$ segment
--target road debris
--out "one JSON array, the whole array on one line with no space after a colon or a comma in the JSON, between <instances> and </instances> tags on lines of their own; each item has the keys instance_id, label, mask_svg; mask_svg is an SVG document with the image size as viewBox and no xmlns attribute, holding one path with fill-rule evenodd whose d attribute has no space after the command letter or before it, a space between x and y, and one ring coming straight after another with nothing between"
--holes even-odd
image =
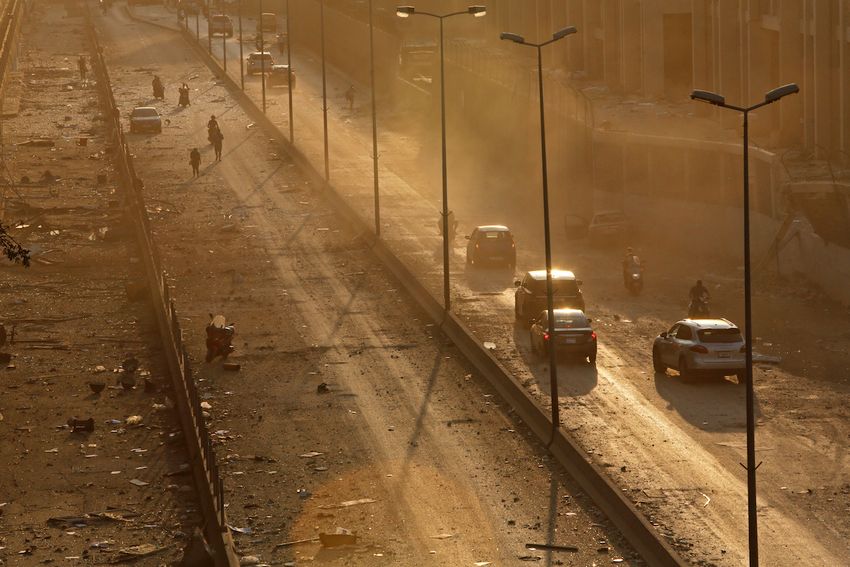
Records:
<instances>
[{"instance_id":1,"label":"road debris","mask_svg":"<svg viewBox=\"0 0 850 567\"><path fill-rule=\"evenodd\" d=\"M319 533L319 540L324 547L337 547L347 545L352 545L356 544L358 537L356 533L341 527L337 527L333 533Z\"/></svg>"},{"instance_id":2,"label":"road debris","mask_svg":"<svg viewBox=\"0 0 850 567\"><path fill-rule=\"evenodd\" d=\"M368 498L364 498L362 499L346 501L336 504L321 505L319 508L324 509L328 509L345 508L353 506L377 502L377 500Z\"/></svg>"}]
</instances>

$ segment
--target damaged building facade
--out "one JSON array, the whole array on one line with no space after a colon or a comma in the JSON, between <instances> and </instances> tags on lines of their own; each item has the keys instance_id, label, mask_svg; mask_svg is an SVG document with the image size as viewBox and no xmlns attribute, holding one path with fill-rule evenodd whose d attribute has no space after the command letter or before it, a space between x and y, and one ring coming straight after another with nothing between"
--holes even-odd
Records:
<instances>
[{"instance_id":1,"label":"damaged building facade","mask_svg":"<svg viewBox=\"0 0 850 567\"><path fill-rule=\"evenodd\" d=\"M695 88L722 93L728 102L745 106L762 100L767 90L791 82L799 84L800 94L754 112L751 118L751 195L754 218L754 261L785 273L802 271L834 297L850 303L850 292L843 284L850 276L850 230L847 201L850 178L846 170L850 154L850 99L848 89L850 46L850 0L536 0L529 2L493 0L490 4L489 35L508 30L542 40L567 23L581 31L562 46L544 53L547 75L547 105L555 108L554 116L565 120L563 128L587 128L595 208L622 208L646 219L665 210L655 225L659 231L672 229L679 220L691 226L720 226L723 241L730 246L740 239L741 176L741 118L737 114L694 102L687 96ZM558 89L581 93L584 103L565 104L573 111L558 111L564 104Z\"/></svg>"}]
</instances>

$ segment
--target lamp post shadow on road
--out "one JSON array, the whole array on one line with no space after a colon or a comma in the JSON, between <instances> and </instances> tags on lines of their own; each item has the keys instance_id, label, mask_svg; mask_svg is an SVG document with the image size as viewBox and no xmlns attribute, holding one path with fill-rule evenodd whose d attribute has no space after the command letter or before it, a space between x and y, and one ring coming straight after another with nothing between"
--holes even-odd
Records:
<instances>
[{"instance_id":1,"label":"lamp post shadow on road","mask_svg":"<svg viewBox=\"0 0 850 567\"><path fill-rule=\"evenodd\" d=\"M442 206L443 266L444 307L445 312L451 311L450 276L449 272L450 266L448 191L446 157L447 153L446 144L445 92L444 51L444 20L450 17L467 14L478 18L486 15L486 7L481 5L471 5L465 10L440 15L428 12L416 11L415 6L397 6L396 15L401 18L406 18L415 15L429 16L439 20L440 66L440 93L441 115L441 154L442 176Z\"/></svg>"},{"instance_id":2,"label":"lamp post shadow on road","mask_svg":"<svg viewBox=\"0 0 850 567\"><path fill-rule=\"evenodd\" d=\"M324 14L324 0L320 0L320 33L321 55L322 83L322 100L323 122L324 148L324 159L325 181L329 183L329 154L327 104L326 62L325 51L325 40L324 25L325 21Z\"/></svg>"},{"instance_id":3,"label":"lamp post shadow on road","mask_svg":"<svg viewBox=\"0 0 850 567\"><path fill-rule=\"evenodd\" d=\"M791 83L769 91L762 102L746 107L741 107L727 104L724 96L710 91L694 90L689 96L694 100L743 113L743 223L744 269L745 331L746 397L747 462L748 510L749 567L757 567L759 563L758 552L757 496L756 471L759 465L755 461L755 420L752 345L751 274L750 245L749 162L748 118L750 112L779 100L785 96L800 92L797 84Z\"/></svg>"},{"instance_id":4,"label":"lamp post shadow on road","mask_svg":"<svg viewBox=\"0 0 850 567\"><path fill-rule=\"evenodd\" d=\"M535 48L537 53L540 123L541 143L543 207L544 223L544 240L546 271L548 328L549 335L552 339L548 347L550 379L550 394L552 429L550 443L554 440L555 434L560 425L558 384L557 351L554 331L555 326L552 268L548 181L545 123L545 107L542 58L542 48L577 32L575 26L568 26L554 33L551 39L538 44L528 42L519 34L504 32L500 34L500 39L512 41L518 44Z\"/></svg>"},{"instance_id":5,"label":"lamp post shadow on road","mask_svg":"<svg viewBox=\"0 0 850 567\"><path fill-rule=\"evenodd\" d=\"M370 55L370 77L371 99L372 129L372 135L373 151L372 149L373 167L374 199L374 212L375 234L378 239L381 235L380 218L379 173L378 162L377 127L375 77L373 5L372 0L369 0L368 6L369 14L369 33Z\"/></svg>"},{"instance_id":6,"label":"lamp post shadow on road","mask_svg":"<svg viewBox=\"0 0 850 567\"><path fill-rule=\"evenodd\" d=\"M289 0L286 0L285 10L286 18L286 25L285 23L286 35L287 65L288 69L287 73L288 79L288 114L290 138L290 144L294 144L294 128L293 105L292 69L291 60L291 52L290 17Z\"/></svg>"}]
</instances>

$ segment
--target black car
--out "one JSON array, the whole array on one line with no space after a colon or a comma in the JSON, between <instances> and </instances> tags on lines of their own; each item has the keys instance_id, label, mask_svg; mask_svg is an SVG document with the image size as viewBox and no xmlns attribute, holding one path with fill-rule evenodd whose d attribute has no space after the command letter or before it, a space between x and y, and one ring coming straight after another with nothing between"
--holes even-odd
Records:
<instances>
[{"instance_id":1,"label":"black car","mask_svg":"<svg viewBox=\"0 0 850 567\"><path fill-rule=\"evenodd\" d=\"M467 265L479 267L484 266L502 266L512 269L516 266L516 248L513 234L506 226L498 225L485 225L476 227L470 235L466 237L468 241L466 259Z\"/></svg>"},{"instance_id":2,"label":"black car","mask_svg":"<svg viewBox=\"0 0 850 567\"><path fill-rule=\"evenodd\" d=\"M527 271L522 279L515 282L517 289L515 293L515 315L518 320L525 321L547 309L547 295L546 270ZM571 308L585 311L585 305L582 293L579 287L582 282L576 279L574 272L556 269L552 271L554 308Z\"/></svg>"},{"instance_id":3,"label":"black car","mask_svg":"<svg viewBox=\"0 0 850 567\"><path fill-rule=\"evenodd\" d=\"M577 355L591 364L595 364L597 355L597 336L591 327L592 320L586 317L582 310L575 309L554 309L554 331L550 334L549 329L548 311L541 312L533 321L530 331L530 341L533 352L541 356L547 355L550 347L554 344L558 354Z\"/></svg>"}]
</instances>

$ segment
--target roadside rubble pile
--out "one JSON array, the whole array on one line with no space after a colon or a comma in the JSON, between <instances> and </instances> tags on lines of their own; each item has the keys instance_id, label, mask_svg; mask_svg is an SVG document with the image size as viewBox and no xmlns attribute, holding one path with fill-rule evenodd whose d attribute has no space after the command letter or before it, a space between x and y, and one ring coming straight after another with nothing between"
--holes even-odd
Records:
<instances>
[{"instance_id":1,"label":"roadside rubble pile","mask_svg":"<svg viewBox=\"0 0 850 567\"><path fill-rule=\"evenodd\" d=\"M0 446L0 564L29 565L40 563L119 563L151 557L157 564L181 558L200 519L186 452L171 400L170 383L160 352L155 320L144 293L128 293L144 286L138 251L131 239L117 182L109 161L96 85L90 74L86 80L79 78L73 54L86 53L83 18L66 18L61 4L34 3L23 28L19 73L12 82L17 108L5 108L3 135L7 152L4 224L11 224L13 236L32 251L31 268L0 262L0 435L5 440Z\"/></svg>"}]
</instances>

